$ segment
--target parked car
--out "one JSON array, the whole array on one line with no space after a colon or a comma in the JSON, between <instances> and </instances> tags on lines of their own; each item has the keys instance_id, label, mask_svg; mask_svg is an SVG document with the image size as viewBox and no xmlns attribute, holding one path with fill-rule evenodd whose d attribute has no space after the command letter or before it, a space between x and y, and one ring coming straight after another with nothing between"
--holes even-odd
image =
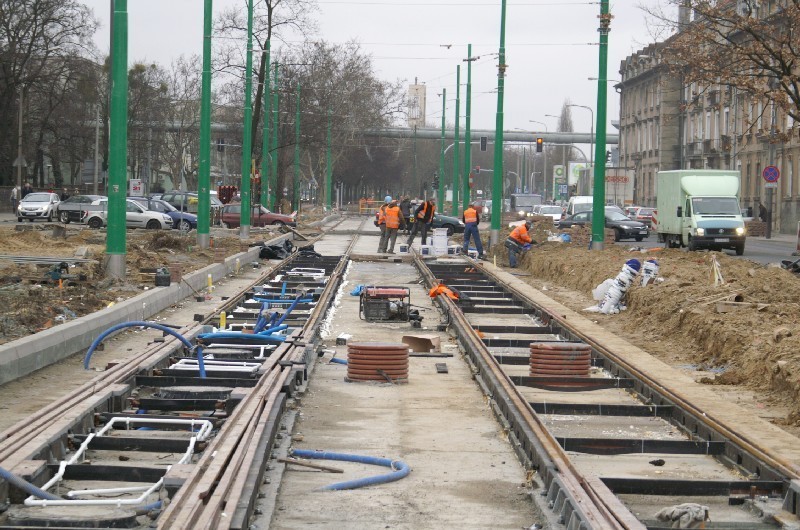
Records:
<instances>
[{"instance_id":1,"label":"parked car","mask_svg":"<svg viewBox=\"0 0 800 530\"><path fill-rule=\"evenodd\" d=\"M33 192L24 197L20 202L17 208L17 218L19 223L26 219L32 222L36 219L44 219L49 222L57 215L56 210L60 200L58 194L47 192Z\"/></svg>"},{"instance_id":2,"label":"parked car","mask_svg":"<svg viewBox=\"0 0 800 530\"><path fill-rule=\"evenodd\" d=\"M197 193L176 191L169 191L161 195L160 199L170 204L175 208L180 211L197 214L199 201ZM215 195L210 195L210 206L213 214L218 215L224 206Z\"/></svg>"},{"instance_id":3,"label":"parked car","mask_svg":"<svg viewBox=\"0 0 800 530\"><path fill-rule=\"evenodd\" d=\"M459 219L455 217L444 215L440 213L435 213L433 218L431 228L446 228L449 237L455 233L463 233L465 229L464 223Z\"/></svg>"},{"instance_id":4,"label":"parked car","mask_svg":"<svg viewBox=\"0 0 800 530\"><path fill-rule=\"evenodd\" d=\"M563 211L562 207L555 205L541 205L537 207L535 215L551 217L554 224L558 222L561 219Z\"/></svg>"},{"instance_id":5,"label":"parked car","mask_svg":"<svg viewBox=\"0 0 800 530\"><path fill-rule=\"evenodd\" d=\"M296 220L294 216L272 212L261 205L252 206L251 213L250 225L254 227L263 227L269 225L284 225L296 227ZM238 228L241 223L240 219L241 215L241 203L231 203L224 206L222 210L222 226L226 228Z\"/></svg>"},{"instance_id":6,"label":"parked car","mask_svg":"<svg viewBox=\"0 0 800 530\"><path fill-rule=\"evenodd\" d=\"M98 195L74 195L59 203L56 210L58 218L62 223L79 222L83 222L87 217L90 210L100 210L99 206L102 200L107 200L107 197Z\"/></svg>"},{"instance_id":7,"label":"parked car","mask_svg":"<svg viewBox=\"0 0 800 530\"><path fill-rule=\"evenodd\" d=\"M632 220L623 214L612 210L606 210L605 215L605 227L614 230L615 236L615 241L619 241L623 239L634 239L637 241L641 241L649 235L649 230L647 226L640 222ZM590 226L592 222L592 211L583 211L575 214L559 221L557 224L559 228L567 228L578 225L585 226Z\"/></svg>"},{"instance_id":8,"label":"parked car","mask_svg":"<svg viewBox=\"0 0 800 530\"><path fill-rule=\"evenodd\" d=\"M643 223L652 228L654 215L657 209L653 208L639 207L632 216L628 216L635 220Z\"/></svg>"},{"instance_id":9,"label":"parked car","mask_svg":"<svg viewBox=\"0 0 800 530\"><path fill-rule=\"evenodd\" d=\"M172 229L173 225L173 220L169 215L159 212L147 210L137 202L127 199L126 202L126 228L133 228L160 229ZM101 211L91 211L86 219L87 225L91 228L98 229L107 225L108 205L107 199L100 201Z\"/></svg>"},{"instance_id":10,"label":"parked car","mask_svg":"<svg viewBox=\"0 0 800 530\"><path fill-rule=\"evenodd\" d=\"M186 232L197 228L197 216L193 214L180 211L167 202L162 200L144 197L127 197L136 202L148 210L163 213L169 215L173 222L173 228Z\"/></svg>"}]
</instances>

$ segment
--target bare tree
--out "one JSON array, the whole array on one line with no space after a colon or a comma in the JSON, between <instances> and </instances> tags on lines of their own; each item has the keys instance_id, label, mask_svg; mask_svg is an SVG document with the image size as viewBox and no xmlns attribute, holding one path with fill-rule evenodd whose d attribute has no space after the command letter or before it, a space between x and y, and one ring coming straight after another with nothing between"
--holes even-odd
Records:
<instances>
[{"instance_id":1,"label":"bare tree","mask_svg":"<svg viewBox=\"0 0 800 530\"><path fill-rule=\"evenodd\" d=\"M683 16L675 17L670 21L677 33L665 43L664 60L676 75L683 75L684 86L694 85L698 94L707 89L721 85L733 87L746 94L775 103L782 112L800 121L800 79L798 75L798 56L800 52L800 0L786 0L782 2L766 2L754 0L719 1L697 0L669 0L683 8L678 12ZM662 11L662 20L668 20Z\"/></svg>"},{"instance_id":2,"label":"bare tree","mask_svg":"<svg viewBox=\"0 0 800 530\"><path fill-rule=\"evenodd\" d=\"M97 26L89 9L76 0L0 0L0 130L13 131L17 120L19 95L23 87L27 89L47 82L49 65L54 58L76 56L91 48L91 38ZM2 134L0 138L0 178L8 182L12 163L16 157L15 146L16 134ZM29 131L25 134L27 140L34 138ZM34 145L32 141L25 141L26 146Z\"/></svg>"}]
</instances>

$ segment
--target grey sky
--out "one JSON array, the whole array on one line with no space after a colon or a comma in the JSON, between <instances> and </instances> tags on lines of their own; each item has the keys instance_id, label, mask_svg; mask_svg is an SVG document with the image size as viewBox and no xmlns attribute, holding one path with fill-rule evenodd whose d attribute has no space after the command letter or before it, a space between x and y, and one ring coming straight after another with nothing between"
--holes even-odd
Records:
<instances>
[{"instance_id":1,"label":"grey sky","mask_svg":"<svg viewBox=\"0 0 800 530\"><path fill-rule=\"evenodd\" d=\"M428 123L438 127L441 121L441 100L437 94L446 86L448 94L447 121L454 121L456 65L462 64L462 84L466 84L466 64L460 61L467 56L467 43L473 43L473 56L482 56L473 65L473 128L494 129L496 106L496 55L499 44L500 0L319 0L319 38L334 43L356 38L372 56L381 77L412 82L416 78L428 86ZM528 120L544 122L551 131L555 129L557 121L544 115L559 113L564 100L596 108L596 82L587 79L598 74L598 48L596 44L599 9L599 2L563 0L508 0L506 40L507 70L505 108L505 129L545 130L543 126ZM136 0L128 2L130 30L129 60L149 60L167 64L177 56L201 53L203 4L201 0ZM650 41L645 18L633 0L611 1L612 22L609 43L608 79L618 79L619 61ZM108 0L81 0L94 9L103 26L95 40L102 51L108 51ZM590 112L575 107L572 111L576 130L589 132ZM609 121L618 119L618 96L609 82ZM215 14L230 5L245 7L245 0L214 0ZM465 104L464 91L462 86L462 124Z\"/></svg>"}]
</instances>

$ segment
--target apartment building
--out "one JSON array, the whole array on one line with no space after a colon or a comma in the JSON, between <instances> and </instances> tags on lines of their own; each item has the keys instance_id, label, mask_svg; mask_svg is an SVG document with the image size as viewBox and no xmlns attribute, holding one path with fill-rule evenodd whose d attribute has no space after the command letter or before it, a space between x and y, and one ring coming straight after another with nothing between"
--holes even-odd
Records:
<instances>
[{"instance_id":1,"label":"apartment building","mask_svg":"<svg viewBox=\"0 0 800 530\"><path fill-rule=\"evenodd\" d=\"M751 208L757 217L760 205L766 206L767 196L762 170L769 164L780 168L781 177L773 196L773 229L785 233L797 233L800 217L800 186L797 174L800 155L800 125L760 95L740 91L725 84L723 76L712 87L684 83L681 76L670 72L660 58L667 41L649 45L620 62L621 82L615 86L620 93L620 166L633 170L635 177L634 202L648 206L655 206L657 192L657 171L677 169L738 169L741 173L741 205L743 209Z\"/></svg>"}]
</instances>

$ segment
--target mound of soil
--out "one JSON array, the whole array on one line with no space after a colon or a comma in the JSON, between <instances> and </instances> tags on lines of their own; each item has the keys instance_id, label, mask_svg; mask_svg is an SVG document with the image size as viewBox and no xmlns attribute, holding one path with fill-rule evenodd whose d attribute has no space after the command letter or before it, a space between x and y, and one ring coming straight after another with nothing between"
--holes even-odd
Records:
<instances>
[{"instance_id":1,"label":"mound of soil","mask_svg":"<svg viewBox=\"0 0 800 530\"><path fill-rule=\"evenodd\" d=\"M660 281L645 287L633 286L627 294L628 309L617 315L582 313L669 364L709 373L698 380L711 385L735 385L758 394L760 400L784 407L789 413L774 423L800 428L800 325L800 280L794 275L780 268L764 266L716 252L688 252L668 249L640 249L633 244L629 246L609 245L604 251L589 251L586 247L569 244L547 242L533 248L521 261L520 271L529 275L521 278L574 310L580 311L594 304L590 292L606 279L615 277L628 259L656 259L660 266ZM725 283L715 286L712 264L714 257L718 262ZM507 265L507 251L499 246L495 249L497 265ZM739 304L718 304L735 299Z\"/></svg>"}]
</instances>

